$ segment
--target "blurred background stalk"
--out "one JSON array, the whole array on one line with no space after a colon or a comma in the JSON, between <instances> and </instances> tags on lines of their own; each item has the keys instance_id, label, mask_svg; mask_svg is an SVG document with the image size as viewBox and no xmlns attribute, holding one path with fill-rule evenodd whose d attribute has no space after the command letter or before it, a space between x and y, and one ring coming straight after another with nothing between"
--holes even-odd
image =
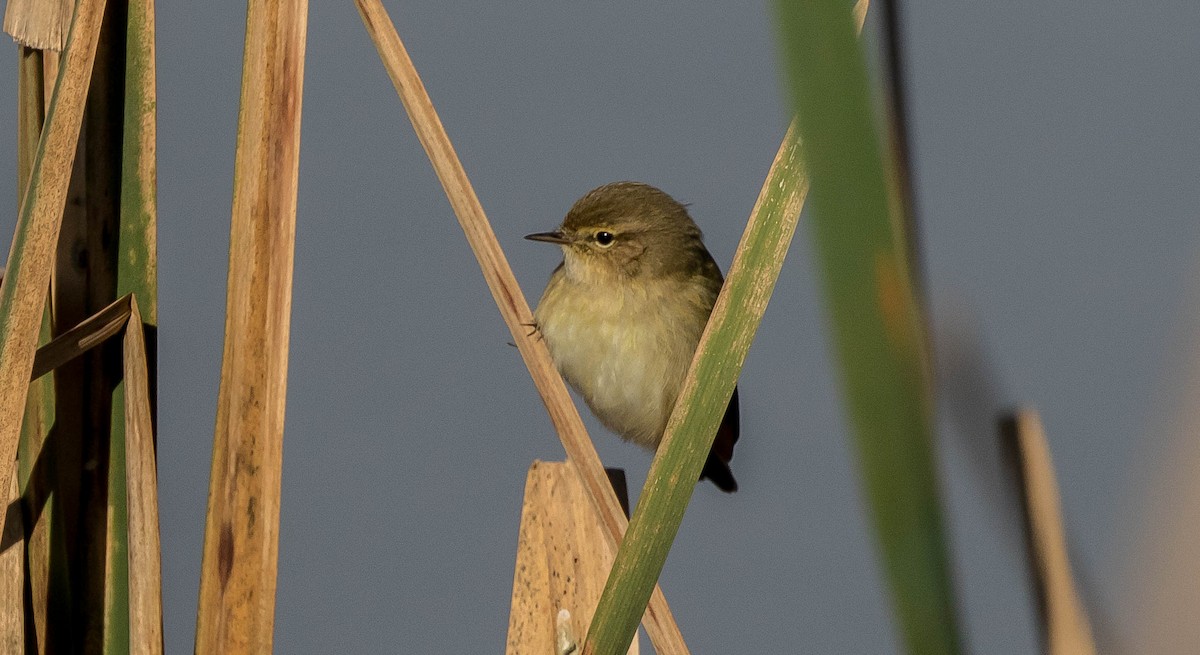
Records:
<instances>
[{"instance_id":1,"label":"blurred background stalk","mask_svg":"<svg viewBox=\"0 0 1200 655\"><path fill-rule=\"evenodd\" d=\"M959 629L939 496L936 463L933 452L933 404L926 338L913 270L903 202L889 185L897 178L889 168L896 159L881 149L880 122L874 113L864 54L855 40L849 5L835 0L778 3L779 26L789 84L796 107L812 186L812 219L815 250L831 318L831 329L870 509L896 617L907 652L928 655L960 652Z\"/></svg>"}]
</instances>

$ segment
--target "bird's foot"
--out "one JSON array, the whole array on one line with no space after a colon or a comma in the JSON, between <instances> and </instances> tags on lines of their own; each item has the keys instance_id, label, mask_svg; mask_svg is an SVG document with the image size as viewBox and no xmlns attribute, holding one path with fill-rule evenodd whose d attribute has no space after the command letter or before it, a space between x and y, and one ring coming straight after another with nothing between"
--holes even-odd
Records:
<instances>
[{"instance_id":1,"label":"bird's foot","mask_svg":"<svg viewBox=\"0 0 1200 655\"><path fill-rule=\"evenodd\" d=\"M536 335L539 340L545 339L540 330L540 326L536 320L534 322L528 323L521 323L522 326L529 328L529 331L526 335L526 337L533 337Z\"/></svg>"},{"instance_id":2,"label":"bird's foot","mask_svg":"<svg viewBox=\"0 0 1200 655\"><path fill-rule=\"evenodd\" d=\"M521 326L529 328L529 330L525 336L528 338L536 336L538 340L544 340L544 337L541 332L538 323L535 321L530 323L520 323ZM506 344L515 348L516 344L511 341Z\"/></svg>"}]
</instances>

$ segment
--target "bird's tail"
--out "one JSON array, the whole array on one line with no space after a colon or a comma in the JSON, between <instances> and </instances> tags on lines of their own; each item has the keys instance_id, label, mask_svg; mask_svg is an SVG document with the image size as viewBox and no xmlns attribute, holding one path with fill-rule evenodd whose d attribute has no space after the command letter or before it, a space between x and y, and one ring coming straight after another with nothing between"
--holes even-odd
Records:
<instances>
[{"instance_id":1,"label":"bird's tail","mask_svg":"<svg viewBox=\"0 0 1200 655\"><path fill-rule=\"evenodd\" d=\"M700 479L709 479L720 489L725 492L730 493L737 491L737 483L728 464L720 460L715 453L710 451L701 474Z\"/></svg>"},{"instance_id":2,"label":"bird's tail","mask_svg":"<svg viewBox=\"0 0 1200 655\"><path fill-rule=\"evenodd\" d=\"M728 463L732 459L734 446L739 436L739 416L738 393L735 387L725 414L715 436L713 444L699 479L709 479L720 489L728 493L735 492L738 488Z\"/></svg>"}]
</instances>

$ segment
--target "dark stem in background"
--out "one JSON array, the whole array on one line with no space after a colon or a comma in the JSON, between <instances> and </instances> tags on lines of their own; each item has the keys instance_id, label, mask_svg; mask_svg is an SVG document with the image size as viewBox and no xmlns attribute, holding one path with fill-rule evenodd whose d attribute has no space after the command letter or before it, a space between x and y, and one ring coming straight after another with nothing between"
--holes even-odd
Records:
<instances>
[{"instance_id":1,"label":"dark stem in background","mask_svg":"<svg viewBox=\"0 0 1200 655\"><path fill-rule=\"evenodd\" d=\"M1037 565L1034 555L1034 537L1029 525L1030 510L1028 497L1023 491L1027 483L1020 450L1018 418L1016 409L999 414L997 422L999 441L1008 471L1014 484L1013 490L1015 499L1022 517L1022 545L1025 551L1027 567L1026 572L1034 607L1034 617L1038 631L1039 643L1045 648L1048 633L1047 604L1044 576L1041 567Z\"/></svg>"},{"instance_id":2,"label":"dark stem in background","mask_svg":"<svg viewBox=\"0 0 1200 655\"><path fill-rule=\"evenodd\" d=\"M998 425L1001 442L1019 490L1018 497L1022 512L1028 572L1035 599L1041 649L1048 655L1093 655L1097 652L1091 624L1084 600L1072 572L1061 508L1061 502L1048 443L1038 414L1031 410L1015 410L1002 415Z\"/></svg>"},{"instance_id":3,"label":"dark stem in background","mask_svg":"<svg viewBox=\"0 0 1200 655\"><path fill-rule=\"evenodd\" d=\"M899 0L882 0L879 4L884 42L889 126L893 156L893 169L895 192L902 205L902 219L912 277L916 284L915 293L924 313L928 316L928 305L924 290L927 278L919 246L920 226L915 195L908 113L908 97L902 11Z\"/></svg>"}]
</instances>

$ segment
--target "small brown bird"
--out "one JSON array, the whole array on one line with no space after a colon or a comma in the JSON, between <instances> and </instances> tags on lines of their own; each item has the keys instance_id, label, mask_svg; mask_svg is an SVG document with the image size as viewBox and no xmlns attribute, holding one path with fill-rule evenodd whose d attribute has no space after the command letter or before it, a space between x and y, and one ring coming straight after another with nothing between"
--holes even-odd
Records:
<instances>
[{"instance_id":1,"label":"small brown bird","mask_svg":"<svg viewBox=\"0 0 1200 655\"><path fill-rule=\"evenodd\" d=\"M724 278L702 241L702 234L683 205L655 187L635 182L618 182L596 188L574 203L558 230L528 235L524 238L561 245L565 259L552 274L535 312L536 323L560 372L606 427L624 439L654 450L658 446ZM735 388L700 477L731 493L738 488L728 464L739 435L738 396Z\"/></svg>"}]
</instances>

